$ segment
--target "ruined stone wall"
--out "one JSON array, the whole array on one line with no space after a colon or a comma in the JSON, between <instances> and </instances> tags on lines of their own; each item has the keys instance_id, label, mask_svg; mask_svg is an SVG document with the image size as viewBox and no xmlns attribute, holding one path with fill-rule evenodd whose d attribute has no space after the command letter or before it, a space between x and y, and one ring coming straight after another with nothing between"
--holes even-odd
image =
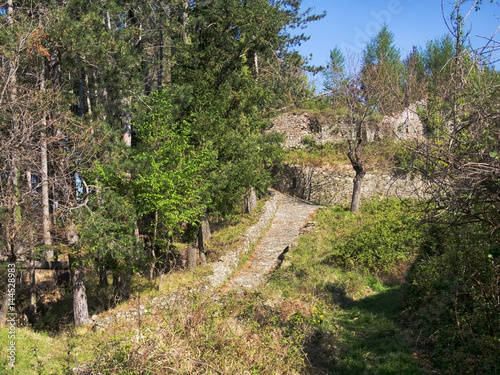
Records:
<instances>
[{"instance_id":1,"label":"ruined stone wall","mask_svg":"<svg viewBox=\"0 0 500 375\"><path fill-rule=\"evenodd\" d=\"M283 147L288 148L301 148L307 144L303 141L308 138L319 144L331 142L336 142L342 139L339 126L324 119L320 116L305 112L300 113L289 113L283 114L275 118L271 122L271 127L266 131L284 134L284 138Z\"/></svg>"},{"instance_id":2,"label":"ruined stone wall","mask_svg":"<svg viewBox=\"0 0 500 375\"><path fill-rule=\"evenodd\" d=\"M352 195L354 171L350 165L346 165L341 168L334 169L327 167L317 167L290 165L285 165L283 170L279 173L279 178L274 187L280 191L303 199L322 204L349 204ZM425 196L425 187L421 181L407 176L397 176L386 173L367 173L362 183L362 199L378 196L391 196L403 198L412 197L416 198Z\"/></svg>"},{"instance_id":3,"label":"ruined stone wall","mask_svg":"<svg viewBox=\"0 0 500 375\"><path fill-rule=\"evenodd\" d=\"M346 125L337 121L332 117L304 112L282 114L271 121L271 127L266 131L281 133L285 136L283 147L288 148L301 148L307 145L307 139L311 140L318 144L333 142L337 142L342 140L342 130ZM423 137L425 132L424 124L420 120L417 113L418 106L425 105L422 103L412 104L400 113L393 116L386 116L380 122L369 129L367 136L370 141L378 138L393 137L400 140L419 138Z\"/></svg>"}]
</instances>

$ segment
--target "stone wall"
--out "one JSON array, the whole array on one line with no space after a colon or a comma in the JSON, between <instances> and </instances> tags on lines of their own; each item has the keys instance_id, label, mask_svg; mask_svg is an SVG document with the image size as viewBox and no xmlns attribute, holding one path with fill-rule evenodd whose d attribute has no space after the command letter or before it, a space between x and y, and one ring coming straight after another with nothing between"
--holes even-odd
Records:
<instances>
[{"instance_id":1,"label":"stone wall","mask_svg":"<svg viewBox=\"0 0 500 375\"><path fill-rule=\"evenodd\" d=\"M275 118L271 122L271 127L266 131L284 134L284 140L283 147L288 148L300 148L306 145L304 141L306 137L319 144L330 142L336 142L342 139L339 127L335 124L318 115L305 112L300 113L289 113L283 114Z\"/></svg>"},{"instance_id":2,"label":"stone wall","mask_svg":"<svg viewBox=\"0 0 500 375\"><path fill-rule=\"evenodd\" d=\"M307 139L314 141L317 145L330 142L337 142L342 140L342 131L345 127L345 124L339 122L330 116L314 114L306 112L296 112L283 114L271 120L271 126L266 132L275 132L284 134L285 137L283 145L286 148L301 148L307 145ZM367 135L368 139L372 140L376 138L393 137L400 140L424 137L425 129L417 114L417 108L424 103L411 104L411 105L400 113L393 116L387 116L382 119L379 124L372 126Z\"/></svg>"},{"instance_id":3,"label":"stone wall","mask_svg":"<svg viewBox=\"0 0 500 375\"><path fill-rule=\"evenodd\" d=\"M334 169L327 167L317 167L290 165L285 165L274 187L279 191L320 204L349 204L352 195L354 171L350 165L345 165L340 168ZM417 198L425 196L425 187L421 181L407 176L397 176L386 173L367 173L362 183L362 200L375 196L391 196L404 198L413 197Z\"/></svg>"}]
</instances>

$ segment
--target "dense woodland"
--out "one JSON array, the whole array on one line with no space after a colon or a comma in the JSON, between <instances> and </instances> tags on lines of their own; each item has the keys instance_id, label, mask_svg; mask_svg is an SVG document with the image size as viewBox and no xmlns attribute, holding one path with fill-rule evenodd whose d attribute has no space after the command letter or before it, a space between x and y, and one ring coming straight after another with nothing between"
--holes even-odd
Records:
<instances>
[{"instance_id":1,"label":"dense woodland","mask_svg":"<svg viewBox=\"0 0 500 375\"><path fill-rule=\"evenodd\" d=\"M40 264L61 267L67 260L72 276L65 293L72 296L73 323L77 327L89 322L89 282L110 291L114 302L104 309L129 298L131 278L137 274L150 281L181 266L182 248L188 247L187 255L205 261L202 234L207 222L218 223L242 213L252 194L264 197L284 159L279 135L264 133L272 117L296 107L328 112L340 124L348 160L356 173L350 215L341 218L362 231L342 248L331 248L325 262L372 273L383 279L405 263L404 319L423 347L432 348L438 358L454 357L458 372L489 373L500 368L500 79L490 55L499 47L492 39L482 49L474 49L468 44L467 11L480 11L481 2L457 1L451 8L447 20L450 32L402 57L386 24L366 46L361 56L346 56L334 45L326 67L314 68L292 48L307 39L303 28L323 16L300 11L301 1L288 0L42 1L35 2L8 0L0 5L0 249L3 260L18 265L28 283L16 295L19 312L27 315L30 325L36 326L45 313L34 277ZM411 204L413 215L399 215L396 208L379 207L393 223L352 224L356 215L364 215L359 190L367 168L367 133L378 127L381 117L396 113L416 102L427 137L399 144L394 173L413 175L426 181L428 201ZM316 97L305 73L323 71L327 95ZM4 322L9 299L5 294L1 309ZM451 364L432 359L437 369Z\"/></svg>"}]
</instances>

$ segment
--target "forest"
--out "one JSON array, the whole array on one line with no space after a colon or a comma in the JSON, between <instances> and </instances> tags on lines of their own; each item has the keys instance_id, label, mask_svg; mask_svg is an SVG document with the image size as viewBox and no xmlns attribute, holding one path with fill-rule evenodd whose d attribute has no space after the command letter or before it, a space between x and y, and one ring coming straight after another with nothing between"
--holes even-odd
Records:
<instances>
[{"instance_id":1,"label":"forest","mask_svg":"<svg viewBox=\"0 0 500 375\"><path fill-rule=\"evenodd\" d=\"M472 48L468 42L467 14L481 11L481 1L454 1L446 21L450 31L402 56L388 25L384 25L357 57L332 46L329 61L322 67L314 67L293 48L308 39L306 25L325 16L301 8L301 0L105 0L39 0L0 2L0 280L1 295L0 367L5 373L108 374L326 374L330 373L493 374L500 370L500 78L491 55L500 48L494 39L486 39L482 48ZM318 211L313 231L302 236L295 250L260 290L243 295L231 294L216 299L192 292L180 306L166 308L162 316L139 317L134 326L119 325L99 331L91 328L95 316L129 305L136 307L160 295L189 287L206 275L208 268L256 220L283 165L291 162L294 151L282 149L283 135L266 131L276 116L297 110L325 115L337 125L343 141L329 147L306 141L305 153L329 153L353 169L351 206L327 206ZM361 199L361 185L378 157L391 161L391 174L423 180L422 199ZM413 104L425 128L425 138L400 141L392 137L377 137L382 118L399 112ZM312 73L324 75L324 94L317 95L307 76Z\"/></svg>"}]
</instances>

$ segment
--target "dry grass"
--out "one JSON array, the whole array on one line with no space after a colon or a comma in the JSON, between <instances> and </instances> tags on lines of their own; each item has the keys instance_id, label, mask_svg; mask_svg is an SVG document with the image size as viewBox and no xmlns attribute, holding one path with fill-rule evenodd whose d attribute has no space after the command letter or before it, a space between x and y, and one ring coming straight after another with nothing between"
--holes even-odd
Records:
<instances>
[{"instance_id":1,"label":"dry grass","mask_svg":"<svg viewBox=\"0 0 500 375\"><path fill-rule=\"evenodd\" d=\"M300 149L290 149L285 152L285 162L294 165L317 167L326 167L332 170L343 171L352 169L350 162L347 156L348 147L346 142L341 142L310 146ZM393 171L398 165L398 152L400 148L404 148L404 144L387 139L378 141L369 143L365 147L363 152L366 168L371 172L384 172Z\"/></svg>"}]
</instances>

